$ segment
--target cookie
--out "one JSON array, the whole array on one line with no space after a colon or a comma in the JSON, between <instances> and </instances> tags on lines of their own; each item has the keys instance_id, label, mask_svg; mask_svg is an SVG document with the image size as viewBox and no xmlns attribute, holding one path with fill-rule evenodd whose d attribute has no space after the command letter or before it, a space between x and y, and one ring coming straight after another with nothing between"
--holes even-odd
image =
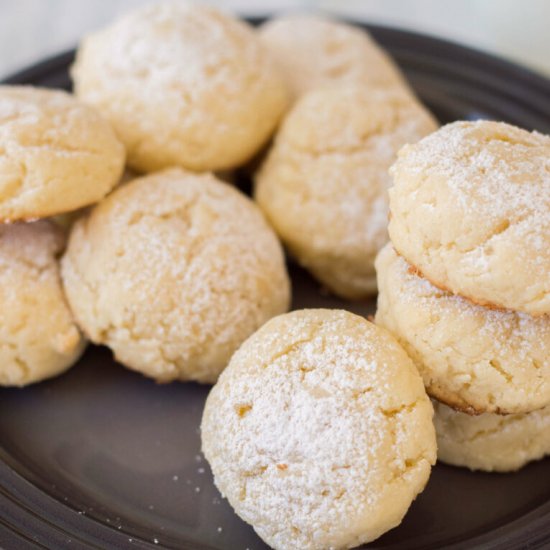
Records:
<instances>
[{"instance_id":1,"label":"cookie","mask_svg":"<svg viewBox=\"0 0 550 550\"><path fill-rule=\"evenodd\" d=\"M434 419L437 434L438 460L452 465L466 467L472 470L503 472L515 471L532 461L538 460L550 453L550 406L528 413L503 416L489 413L474 417L461 413L434 401L435 414Z\"/></svg>"},{"instance_id":2,"label":"cookie","mask_svg":"<svg viewBox=\"0 0 550 550\"><path fill-rule=\"evenodd\" d=\"M379 290L376 322L390 331L400 342L416 363L423 377L428 393L444 403L472 414L485 412L498 413L524 413L550 404L550 320L546 317L535 318L523 313L492 310L441 290L422 277L388 244L380 253L376 261Z\"/></svg>"},{"instance_id":3,"label":"cookie","mask_svg":"<svg viewBox=\"0 0 550 550\"><path fill-rule=\"evenodd\" d=\"M198 175L176 168L131 181L119 188L72 226L67 250L62 260L62 274L67 295L79 324L93 342L110 346L119 362L161 382L176 380L214 381L237 347L266 320L287 310L289 303L289 284L281 246L254 203L235 189L208 174Z\"/></svg>"},{"instance_id":4,"label":"cookie","mask_svg":"<svg viewBox=\"0 0 550 550\"><path fill-rule=\"evenodd\" d=\"M76 94L81 99L97 107L110 121L127 148L129 165L139 171L148 172L174 166L199 171L229 169L243 164L268 140L286 107L288 99L287 90L273 63L253 30L246 24L210 7L179 2L165 2L141 8L125 16L107 28L87 36L80 45L72 72Z\"/></svg>"},{"instance_id":5,"label":"cookie","mask_svg":"<svg viewBox=\"0 0 550 550\"><path fill-rule=\"evenodd\" d=\"M300 99L286 117L270 153L256 176L255 198L277 232L295 258L335 294L348 299L362 298L376 291L374 261L377 251L387 242L388 188L390 180L387 170L394 160L400 147L406 143L416 141L438 127L432 116L407 93L369 90L363 87L352 86L312 91Z\"/></svg>"},{"instance_id":6,"label":"cookie","mask_svg":"<svg viewBox=\"0 0 550 550\"><path fill-rule=\"evenodd\" d=\"M46 220L32 223L0 225L0 386L23 386L55 376L65 371L79 358L85 347L85 342L74 321L64 296L59 272L58 257L64 246L64 236L62 230Z\"/></svg>"},{"instance_id":7,"label":"cookie","mask_svg":"<svg viewBox=\"0 0 550 550\"><path fill-rule=\"evenodd\" d=\"M438 287L466 297L479 304L520 311L533 315L550 314L550 137L499 122L478 121L451 123L418 143L402 149L392 171L395 184L390 190L391 218L388 232L396 250Z\"/></svg>"},{"instance_id":8,"label":"cookie","mask_svg":"<svg viewBox=\"0 0 550 550\"><path fill-rule=\"evenodd\" d=\"M390 57L372 39L366 31L344 23L310 15L290 15L271 20L261 26L258 32L261 40L276 62L290 89L294 99L314 89L353 84L369 87L408 89L406 82L399 70Z\"/></svg>"},{"instance_id":9,"label":"cookie","mask_svg":"<svg viewBox=\"0 0 550 550\"><path fill-rule=\"evenodd\" d=\"M247 340L235 354L207 399L201 425L202 449L213 471L215 484L244 521L250 523L262 539L274 549L293 549L350 548L372 540L399 524L416 495L423 490L436 457L436 447L431 405L416 369L408 356L389 333L360 317L345 311L317 309L296 311L272 319Z\"/></svg>"},{"instance_id":10,"label":"cookie","mask_svg":"<svg viewBox=\"0 0 550 550\"><path fill-rule=\"evenodd\" d=\"M19 220L31 220L68 212L99 201L116 185L123 171L125 155L124 149L107 122L93 109L82 104L66 92L20 86L0 86L0 222L11 222Z\"/></svg>"}]
</instances>

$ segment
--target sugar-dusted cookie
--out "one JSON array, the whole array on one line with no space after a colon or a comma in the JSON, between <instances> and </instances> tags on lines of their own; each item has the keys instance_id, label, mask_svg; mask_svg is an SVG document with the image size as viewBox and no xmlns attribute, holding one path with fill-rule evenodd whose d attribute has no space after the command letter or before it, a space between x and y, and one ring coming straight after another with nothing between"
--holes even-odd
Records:
<instances>
[{"instance_id":1,"label":"sugar-dusted cookie","mask_svg":"<svg viewBox=\"0 0 550 550\"><path fill-rule=\"evenodd\" d=\"M416 363L423 377L428 393L451 406L470 413L494 412L507 413L527 412L550 404L550 319L546 317L532 318L528 314L488 309L439 289L423 278L388 244L380 253L376 261L379 288L378 307L375 321L393 333Z\"/></svg>"},{"instance_id":2,"label":"sugar-dusted cookie","mask_svg":"<svg viewBox=\"0 0 550 550\"><path fill-rule=\"evenodd\" d=\"M454 410L434 400L435 415L434 420L437 435L438 451L438 460L456 466L462 466L475 470L503 472L514 471L533 461L550 454L550 406L524 414L500 415L487 413L477 416L471 416Z\"/></svg>"},{"instance_id":3,"label":"sugar-dusted cookie","mask_svg":"<svg viewBox=\"0 0 550 550\"><path fill-rule=\"evenodd\" d=\"M387 331L345 310L296 310L270 320L239 348L207 399L201 426L202 449L212 469L216 485L242 519L251 524L264 541L275 549L351 548L372 540L399 524L416 495L423 490L436 457L436 448L431 405L415 366L394 338Z\"/></svg>"},{"instance_id":4,"label":"sugar-dusted cookie","mask_svg":"<svg viewBox=\"0 0 550 550\"><path fill-rule=\"evenodd\" d=\"M288 15L265 22L259 29L259 37L276 62L288 85L294 98L314 89L353 84L369 87L408 89L405 79L389 56L375 43L366 31L344 23L312 15Z\"/></svg>"},{"instance_id":5,"label":"sugar-dusted cookie","mask_svg":"<svg viewBox=\"0 0 550 550\"><path fill-rule=\"evenodd\" d=\"M377 291L373 259L387 240L389 167L395 159L399 148L407 143L414 142L436 129L437 125L432 116L409 94L387 90L377 91L358 86L311 91L297 102L284 121L272 149L256 177L255 198L279 235L295 258L333 292L343 297L353 299L362 298Z\"/></svg>"},{"instance_id":6,"label":"sugar-dusted cookie","mask_svg":"<svg viewBox=\"0 0 550 550\"><path fill-rule=\"evenodd\" d=\"M163 2L140 8L125 16L107 28L89 35L81 42L72 71L77 97L97 107L109 120L128 149L128 163L135 169L148 172L172 166L179 166L197 171L229 169L243 164L268 140L287 105L288 97L287 90L273 63L253 30L245 23L222 13L214 8L182 2Z\"/></svg>"},{"instance_id":7,"label":"sugar-dusted cookie","mask_svg":"<svg viewBox=\"0 0 550 550\"><path fill-rule=\"evenodd\" d=\"M63 91L20 86L0 86L0 222L37 219L65 213L99 201L117 184L124 168L125 151L108 123L93 109L77 101L74 97Z\"/></svg>"},{"instance_id":8,"label":"sugar-dusted cookie","mask_svg":"<svg viewBox=\"0 0 550 550\"><path fill-rule=\"evenodd\" d=\"M76 325L64 296L59 272L58 257L62 252L65 242L63 231L48 220L33 223L0 225L0 386L24 386L62 373L76 361L84 350L85 342Z\"/></svg>"},{"instance_id":9,"label":"sugar-dusted cookie","mask_svg":"<svg viewBox=\"0 0 550 550\"><path fill-rule=\"evenodd\" d=\"M289 284L281 246L256 205L237 190L208 174L198 175L176 168L131 181L119 188L72 226L68 247L62 261L62 275L68 298L79 324L93 342L108 345L121 363L159 381L190 380L213 383L238 346L269 318L287 310L289 303Z\"/></svg>"},{"instance_id":10,"label":"sugar-dusted cookie","mask_svg":"<svg viewBox=\"0 0 550 550\"><path fill-rule=\"evenodd\" d=\"M402 149L392 171L395 184L390 190L390 237L397 251L416 267L434 284L483 305L496 306L537 315L550 314L550 137L499 122L479 121L451 123L418 143Z\"/></svg>"}]
</instances>

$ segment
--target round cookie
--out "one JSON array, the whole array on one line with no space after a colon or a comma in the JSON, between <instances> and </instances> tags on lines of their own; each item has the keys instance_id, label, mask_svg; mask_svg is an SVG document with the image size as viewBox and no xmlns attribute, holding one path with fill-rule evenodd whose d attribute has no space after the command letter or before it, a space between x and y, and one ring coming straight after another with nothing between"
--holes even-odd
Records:
<instances>
[{"instance_id":1,"label":"round cookie","mask_svg":"<svg viewBox=\"0 0 550 550\"><path fill-rule=\"evenodd\" d=\"M197 171L226 169L242 165L268 140L285 109L288 101L288 92L272 61L253 30L245 23L225 15L214 8L182 2L166 2L140 8L122 18L109 27L86 37L80 45L72 72L77 96L98 108L110 121L127 148L129 165L139 171L149 172L172 166L179 166Z\"/></svg>"},{"instance_id":2,"label":"round cookie","mask_svg":"<svg viewBox=\"0 0 550 550\"><path fill-rule=\"evenodd\" d=\"M434 401L435 414L434 419L437 434L438 460L456 466L463 466L473 470L504 472L515 471L532 461L538 460L550 454L550 406L528 413L502 416L488 413L477 416L471 416L454 410Z\"/></svg>"},{"instance_id":3,"label":"round cookie","mask_svg":"<svg viewBox=\"0 0 550 550\"><path fill-rule=\"evenodd\" d=\"M393 333L416 363L423 377L428 393L446 404L471 414L487 412L498 413L524 413L550 404L550 320L546 317L534 318L522 313L487 309L458 296L442 291L423 278L388 244L380 253L376 261L379 290L376 322Z\"/></svg>"},{"instance_id":4,"label":"round cookie","mask_svg":"<svg viewBox=\"0 0 550 550\"><path fill-rule=\"evenodd\" d=\"M85 342L76 326L63 294L57 258L65 245L63 231L47 220L32 223L0 225L0 386L23 386L58 375L75 363L85 348Z\"/></svg>"},{"instance_id":5,"label":"round cookie","mask_svg":"<svg viewBox=\"0 0 550 550\"><path fill-rule=\"evenodd\" d=\"M213 383L237 347L269 318L287 310L289 303L289 283L280 244L255 205L237 190L208 174L200 175L173 169L138 179L119 188L73 225L67 250L62 260L62 275L67 295L79 324L92 341L110 347L118 361L130 368L163 382L179 379Z\"/></svg>"},{"instance_id":6,"label":"round cookie","mask_svg":"<svg viewBox=\"0 0 550 550\"><path fill-rule=\"evenodd\" d=\"M535 132L531 133L507 124L489 121L451 123L416 144L402 149L392 171L395 184L390 190L390 237L397 251L416 267L436 286L466 297L479 304L521 311L534 315L550 314L550 137Z\"/></svg>"},{"instance_id":7,"label":"round cookie","mask_svg":"<svg viewBox=\"0 0 550 550\"><path fill-rule=\"evenodd\" d=\"M295 311L269 321L240 347L208 397L201 425L202 449L213 471L215 484L244 521L250 523L265 542L276 549L350 548L372 540L399 524L416 495L423 490L436 457L436 448L432 408L414 364L391 335L363 318L345 311L317 309Z\"/></svg>"},{"instance_id":8,"label":"round cookie","mask_svg":"<svg viewBox=\"0 0 550 550\"><path fill-rule=\"evenodd\" d=\"M123 147L106 121L91 108L78 102L75 98L63 91L20 86L0 86L0 222L9 222L42 218L74 210L99 201L116 185L123 171L125 155Z\"/></svg>"},{"instance_id":9,"label":"round cookie","mask_svg":"<svg viewBox=\"0 0 550 550\"><path fill-rule=\"evenodd\" d=\"M401 146L419 139L437 128L434 118L415 100L403 92L369 90L363 87L350 86L312 91L297 102L284 121L272 149L256 177L255 198L277 232L295 258L332 291L345 298L353 299L362 298L376 291L374 260L377 252L387 241L388 187L390 179L387 171Z\"/></svg>"},{"instance_id":10,"label":"round cookie","mask_svg":"<svg viewBox=\"0 0 550 550\"><path fill-rule=\"evenodd\" d=\"M366 31L341 22L333 21L318 16L304 15L290 15L271 20L261 26L258 33L261 40L276 62L288 85L294 98L314 89L336 86L354 84L370 87L408 89L408 85L397 67L388 55L374 42Z\"/></svg>"}]
</instances>

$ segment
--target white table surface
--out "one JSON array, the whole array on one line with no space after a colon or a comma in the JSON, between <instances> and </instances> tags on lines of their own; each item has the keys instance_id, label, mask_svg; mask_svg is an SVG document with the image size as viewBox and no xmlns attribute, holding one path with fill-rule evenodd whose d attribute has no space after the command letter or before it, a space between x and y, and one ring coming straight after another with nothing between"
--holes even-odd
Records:
<instances>
[{"instance_id":1,"label":"white table surface","mask_svg":"<svg viewBox=\"0 0 550 550\"><path fill-rule=\"evenodd\" d=\"M510 58L550 76L550 0L300 0L209 0L210 3L241 14L261 15L295 9L320 9L341 15L428 33L456 41ZM0 77L47 56L75 45L82 34L103 25L116 16L135 6L148 3L152 0L0 0Z\"/></svg>"}]
</instances>

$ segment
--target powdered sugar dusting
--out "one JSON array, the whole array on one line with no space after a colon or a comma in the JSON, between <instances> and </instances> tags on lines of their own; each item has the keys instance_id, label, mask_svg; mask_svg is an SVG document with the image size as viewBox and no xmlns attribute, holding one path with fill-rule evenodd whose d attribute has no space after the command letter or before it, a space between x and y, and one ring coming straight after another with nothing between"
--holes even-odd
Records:
<instances>
[{"instance_id":1,"label":"powdered sugar dusting","mask_svg":"<svg viewBox=\"0 0 550 550\"><path fill-rule=\"evenodd\" d=\"M93 340L111 346L121 362L162 380L185 378L214 381L237 346L261 324L288 307L289 287L281 247L260 213L250 201L233 188L215 180L211 175L195 175L177 170L170 170L137 180L119 189L76 226L72 233L67 254L63 262L65 285L76 315Z\"/></svg>"},{"instance_id":2,"label":"powdered sugar dusting","mask_svg":"<svg viewBox=\"0 0 550 550\"><path fill-rule=\"evenodd\" d=\"M436 123L428 112L405 92L368 90L357 85L342 88L318 90L305 95L288 115L277 136L275 144L257 176L256 198L281 236L298 260L332 288L347 287L351 295L372 292L374 254L387 242L388 187L391 182L387 171L402 144L416 141L436 128Z\"/></svg>"},{"instance_id":3,"label":"powdered sugar dusting","mask_svg":"<svg viewBox=\"0 0 550 550\"><path fill-rule=\"evenodd\" d=\"M260 27L259 36L277 62L293 92L297 96L314 89L353 83L370 86L397 87L405 87L404 79L390 58L375 44L367 33L350 25L310 15L291 15L269 21Z\"/></svg>"},{"instance_id":4,"label":"powdered sugar dusting","mask_svg":"<svg viewBox=\"0 0 550 550\"><path fill-rule=\"evenodd\" d=\"M544 406L550 402L550 324L545 317L535 318L523 313L490 309L474 304L466 299L440 290L418 274L405 260L397 255L389 244L378 256L376 263L380 293L376 321L389 329L401 342L417 363L429 392L437 398L455 406L477 411L510 412L523 412Z\"/></svg>"},{"instance_id":5,"label":"powdered sugar dusting","mask_svg":"<svg viewBox=\"0 0 550 550\"><path fill-rule=\"evenodd\" d=\"M507 124L484 121L472 122L459 122L448 125L438 133L426 138L416 146L405 149L400 159L412 173L422 173L424 177L443 177L446 185L452 192L458 203L465 209L474 208L479 215L490 216L496 220L509 219L513 221L529 217L529 223L543 224L545 228L550 221L550 137L535 132L531 133Z\"/></svg>"},{"instance_id":6,"label":"powdered sugar dusting","mask_svg":"<svg viewBox=\"0 0 550 550\"><path fill-rule=\"evenodd\" d=\"M390 234L396 248L438 285L482 303L523 311L535 315L550 312L550 161L550 137L498 122L453 122L414 145L403 148L391 171L396 183L390 191L391 212Z\"/></svg>"},{"instance_id":7,"label":"powdered sugar dusting","mask_svg":"<svg viewBox=\"0 0 550 550\"><path fill-rule=\"evenodd\" d=\"M183 2L158 3L141 8L125 16L108 29L97 34L93 39L98 46L102 36L109 50L101 60L103 69L112 75L115 80L126 79L134 81L147 78L148 86L143 87L142 92L146 94L165 94L176 87L178 83L182 86L181 91L192 100L194 96L202 94L204 88L214 88L221 86L220 90L228 94L240 93L242 89L243 69L250 66L248 77L265 77L265 73L259 69L263 53L257 46L247 25L235 19L230 19L214 8ZM234 66L238 59L245 66L234 72Z\"/></svg>"},{"instance_id":8,"label":"powdered sugar dusting","mask_svg":"<svg viewBox=\"0 0 550 550\"><path fill-rule=\"evenodd\" d=\"M301 547L338 547L366 540L383 525L369 525L367 518L374 509L384 508L391 497L393 507L405 511L409 503L397 487L410 487L414 494L423 487L434 452L430 410L419 378L406 357L388 335L377 331L373 325L347 312L320 310L306 310L279 317L268 323L240 348L208 399L202 426L203 450L213 469L217 485L242 517L251 523L268 543L281 548L290 540ZM357 521L362 525L357 533L352 526Z\"/></svg>"}]
</instances>

